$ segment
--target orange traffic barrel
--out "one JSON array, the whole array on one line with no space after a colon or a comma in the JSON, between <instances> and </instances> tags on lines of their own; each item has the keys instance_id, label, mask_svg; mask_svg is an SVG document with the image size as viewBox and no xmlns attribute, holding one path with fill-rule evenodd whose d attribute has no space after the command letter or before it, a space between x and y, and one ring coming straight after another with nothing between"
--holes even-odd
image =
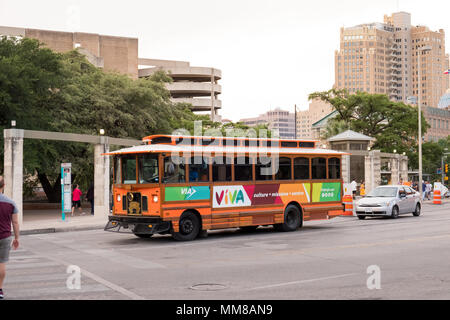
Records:
<instances>
[{"instance_id":1,"label":"orange traffic barrel","mask_svg":"<svg viewBox=\"0 0 450 320\"><path fill-rule=\"evenodd\" d=\"M442 204L441 199L441 194L439 189L435 189L433 193L433 204Z\"/></svg>"},{"instance_id":2,"label":"orange traffic barrel","mask_svg":"<svg viewBox=\"0 0 450 320\"><path fill-rule=\"evenodd\" d=\"M344 216L353 216L353 197L350 195L344 195L342 199L342 203L344 204Z\"/></svg>"}]
</instances>

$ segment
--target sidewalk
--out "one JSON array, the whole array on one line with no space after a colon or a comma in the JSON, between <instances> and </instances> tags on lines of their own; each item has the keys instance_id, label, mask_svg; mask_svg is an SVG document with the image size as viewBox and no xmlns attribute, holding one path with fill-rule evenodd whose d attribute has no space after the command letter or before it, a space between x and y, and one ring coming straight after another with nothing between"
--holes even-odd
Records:
<instances>
[{"instance_id":1,"label":"sidewalk","mask_svg":"<svg viewBox=\"0 0 450 320\"><path fill-rule=\"evenodd\" d=\"M58 232L75 231L84 230L103 229L108 220L107 216L96 216L90 214L90 209L85 210L86 214L81 216L77 211L72 218L70 213L65 215L65 219L63 222L62 218L61 211L57 209L55 210L24 210L23 220L23 224L21 227L21 235Z\"/></svg>"}]
</instances>

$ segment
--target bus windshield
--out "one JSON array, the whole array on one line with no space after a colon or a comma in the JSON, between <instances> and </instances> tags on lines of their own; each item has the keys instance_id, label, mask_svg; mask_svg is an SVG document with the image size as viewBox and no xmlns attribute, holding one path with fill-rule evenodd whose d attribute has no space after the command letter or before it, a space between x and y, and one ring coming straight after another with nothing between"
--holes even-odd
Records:
<instances>
[{"instance_id":1,"label":"bus windshield","mask_svg":"<svg viewBox=\"0 0 450 320\"><path fill-rule=\"evenodd\" d=\"M158 154L144 154L138 156L139 162L139 183L158 183L159 181Z\"/></svg>"},{"instance_id":2,"label":"bus windshield","mask_svg":"<svg viewBox=\"0 0 450 320\"><path fill-rule=\"evenodd\" d=\"M115 177L115 183L120 184L134 184L141 183L139 184L155 183L159 183L159 177L158 154L139 154L136 159L136 155L129 155L117 156L115 160L115 168L116 172ZM137 167L138 163L138 171L136 171ZM137 175L139 180L137 182Z\"/></svg>"}]
</instances>

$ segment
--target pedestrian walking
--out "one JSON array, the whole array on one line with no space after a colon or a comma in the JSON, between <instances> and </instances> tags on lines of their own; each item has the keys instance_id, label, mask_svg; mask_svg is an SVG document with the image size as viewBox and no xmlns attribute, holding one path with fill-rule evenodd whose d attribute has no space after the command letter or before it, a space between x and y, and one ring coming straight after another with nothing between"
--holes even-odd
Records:
<instances>
[{"instance_id":1,"label":"pedestrian walking","mask_svg":"<svg viewBox=\"0 0 450 320\"><path fill-rule=\"evenodd\" d=\"M73 191L72 200L72 209L71 216L75 215L74 214L75 208L78 208L82 216L83 214L84 216L85 212L82 212L81 201L82 196L82 192L79 188L79 185L77 184L76 183L75 188Z\"/></svg>"},{"instance_id":2,"label":"pedestrian walking","mask_svg":"<svg viewBox=\"0 0 450 320\"><path fill-rule=\"evenodd\" d=\"M422 179L422 200L425 200L426 194L426 184Z\"/></svg>"},{"instance_id":3,"label":"pedestrian walking","mask_svg":"<svg viewBox=\"0 0 450 320\"><path fill-rule=\"evenodd\" d=\"M357 184L357 183L354 179L350 184L351 189L352 193L353 200L354 199L356 198Z\"/></svg>"},{"instance_id":4,"label":"pedestrian walking","mask_svg":"<svg viewBox=\"0 0 450 320\"><path fill-rule=\"evenodd\" d=\"M86 194L86 200L90 202L91 206L91 215L94 215L94 185L92 182Z\"/></svg>"},{"instance_id":5,"label":"pedestrian walking","mask_svg":"<svg viewBox=\"0 0 450 320\"><path fill-rule=\"evenodd\" d=\"M14 201L3 195L4 185L4 180L2 176L0 176L0 299L4 299L3 283L6 276L6 264L9 260L9 254L12 247L15 251L19 246L19 226L17 213L19 212ZM14 239L12 239L11 226L13 226L14 234Z\"/></svg>"},{"instance_id":6,"label":"pedestrian walking","mask_svg":"<svg viewBox=\"0 0 450 320\"><path fill-rule=\"evenodd\" d=\"M428 200L431 200L432 185L431 184L428 180L426 183L426 195Z\"/></svg>"},{"instance_id":7,"label":"pedestrian walking","mask_svg":"<svg viewBox=\"0 0 450 320\"><path fill-rule=\"evenodd\" d=\"M363 180L360 185L360 196L365 196L366 192L365 191L365 184Z\"/></svg>"}]
</instances>

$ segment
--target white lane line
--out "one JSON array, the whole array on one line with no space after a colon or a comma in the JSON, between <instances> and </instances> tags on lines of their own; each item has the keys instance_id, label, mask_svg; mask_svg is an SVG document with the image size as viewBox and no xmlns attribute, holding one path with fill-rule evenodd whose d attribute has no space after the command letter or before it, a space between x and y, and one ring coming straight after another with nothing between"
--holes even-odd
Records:
<instances>
[{"instance_id":1,"label":"white lane line","mask_svg":"<svg viewBox=\"0 0 450 320\"><path fill-rule=\"evenodd\" d=\"M25 269L29 268L30 269L48 267L53 267L58 266L58 263L52 262L42 262L40 263L29 263L11 264L7 266L7 269L12 270L21 269Z\"/></svg>"},{"instance_id":2,"label":"white lane line","mask_svg":"<svg viewBox=\"0 0 450 320\"><path fill-rule=\"evenodd\" d=\"M89 250L82 250L83 252L107 259L114 263L119 263L132 268L147 269L165 269L166 266L153 262L144 259L136 258L132 256L120 253L116 250L106 249L91 249Z\"/></svg>"},{"instance_id":3,"label":"white lane line","mask_svg":"<svg viewBox=\"0 0 450 320\"><path fill-rule=\"evenodd\" d=\"M131 299L136 300L144 300L146 299L126 289L106 280L86 270L81 268L81 274L86 276L91 279L109 288L126 296ZM65 265L67 267L73 265L72 263L69 263L63 260L46 255L45 255L41 253L40 255L59 264Z\"/></svg>"},{"instance_id":4,"label":"white lane line","mask_svg":"<svg viewBox=\"0 0 450 320\"><path fill-rule=\"evenodd\" d=\"M109 289L102 285L95 284L93 285L82 285L79 290L75 289L71 290L65 287L41 288L28 288L24 290L20 290L20 293L16 295L19 290L17 289L11 289L8 294L8 299L20 299L41 298L44 296L59 296L65 294L78 294L82 293L85 294L93 292L102 292L109 291Z\"/></svg>"},{"instance_id":5,"label":"white lane line","mask_svg":"<svg viewBox=\"0 0 450 320\"><path fill-rule=\"evenodd\" d=\"M297 284L308 283L312 282L328 280L346 277L357 275L357 273L352 273L350 274L345 274L327 277L318 278L312 279L302 280L275 284L257 287L252 288L247 290L256 290L272 288L277 287L293 285Z\"/></svg>"}]
</instances>

